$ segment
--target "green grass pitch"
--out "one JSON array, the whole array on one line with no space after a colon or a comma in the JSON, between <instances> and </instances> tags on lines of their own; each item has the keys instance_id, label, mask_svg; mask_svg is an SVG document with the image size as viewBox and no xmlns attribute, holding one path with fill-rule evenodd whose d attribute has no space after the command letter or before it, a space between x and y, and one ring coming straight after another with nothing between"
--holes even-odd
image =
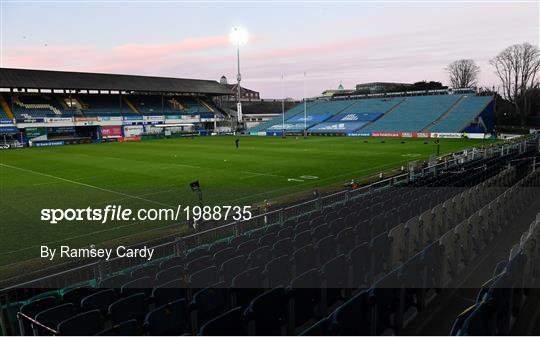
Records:
<instances>
[{"instance_id":1,"label":"green grass pitch","mask_svg":"<svg viewBox=\"0 0 540 337\"><path fill-rule=\"evenodd\" d=\"M0 229L0 266L39 257L39 245L58 246L62 244L86 246L168 225L162 222L116 222L103 224L95 222L65 222L50 224L40 220L41 208L69 208L104 207L109 204L133 208L162 208L166 205L192 205L197 203L196 195L189 188L190 181L199 180L204 193L205 205L248 205L264 200L334 184L342 184L349 180L397 167L412 160L426 159L437 151L433 140L409 139L334 137L287 138L273 137L240 137L240 149L235 148L233 136L168 139L126 143L118 143L9 150L0 153L1 224ZM481 145L483 140L458 140L442 139L441 154ZM301 177L311 176L310 180Z\"/></svg>"}]
</instances>

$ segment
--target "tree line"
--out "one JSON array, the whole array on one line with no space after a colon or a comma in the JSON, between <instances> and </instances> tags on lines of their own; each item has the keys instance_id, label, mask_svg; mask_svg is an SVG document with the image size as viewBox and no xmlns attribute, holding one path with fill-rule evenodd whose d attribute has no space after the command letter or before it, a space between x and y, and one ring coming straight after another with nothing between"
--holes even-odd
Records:
<instances>
[{"instance_id":1,"label":"tree line","mask_svg":"<svg viewBox=\"0 0 540 337\"><path fill-rule=\"evenodd\" d=\"M540 66L540 52L537 46L526 42L521 44L517 44L507 47L489 61L500 82L499 88L478 88L478 80L481 68L471 59L460 59L449 64L446 68L451 86L455 88L477 88L481 94L495 95L496 105L495 117L498 124L525 126L529 118L540 114L540 82L539 78Z\"/></svg>"}]
</instances>

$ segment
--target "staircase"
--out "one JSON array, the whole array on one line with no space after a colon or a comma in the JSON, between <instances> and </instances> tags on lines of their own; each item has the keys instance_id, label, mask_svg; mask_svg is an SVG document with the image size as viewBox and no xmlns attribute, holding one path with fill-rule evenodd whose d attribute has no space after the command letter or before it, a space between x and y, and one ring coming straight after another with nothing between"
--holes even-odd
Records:
<instances>
[{"instance_id":1,"label":"staircase","mask_svg":"<svg viewBox=\"0 0 540 337\"><path fill-rule=\"evenodd\" d=\"M214 112L214 110L206 101L202 100L200 100L200 103L212 112Z\"/></svg>"},{"instance_id":2,"label":"staircase","mask_svg":"<svg viewBox=\"0 0 540 337\"><path fill-rule=\"evenodd\" d=\"M131 101L129 101L127 97L123 97L123 99L126 104L134 113L139 114L139 112L137 108L135 107Z\"/></svg>"},{"instance_id":3,"label":"staircase","mask_svg":"<svg viewBox=\"0 0 540 337\"><path fill-rule=\"evenodd\" d=\"M461 95L457 101L446 111L442 114L435 120L433 121L421 130L421 132L426 132L440 121L445 119L457 105L459 105L466 97L466 95Z\"/></svg>"},{"instance_id":4,"label":"staircase","mask_svg":"<svg viewBox=\"0 0 540 337\"><path fill-rule=\"evenodd\" d=\"M0 94L0 105L2 108L2 109L6 115L9 119L14 119L14 116L10 106L9 105L2 94Z\"/></svg>"}]
</instances>

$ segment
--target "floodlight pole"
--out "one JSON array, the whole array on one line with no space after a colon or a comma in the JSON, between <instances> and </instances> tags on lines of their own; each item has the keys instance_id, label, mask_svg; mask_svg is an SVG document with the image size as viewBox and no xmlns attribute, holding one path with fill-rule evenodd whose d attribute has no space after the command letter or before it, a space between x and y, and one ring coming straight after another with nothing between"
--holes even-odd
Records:
<instances>
[{"instance_id":1,"label":"floodlight pole","mask_svg":"<svg viewBox=\"0 0 540 337\"><path fill-rule=\"evenodd\" d=\"M303 83L304 95L304 138L308 137L307 136L307 108L306 85L306 72L304 72L304 79Z\"/></svg>"},{"instance_id":2,"label":"floodlight pole","mask_svg":"<svg viewBox=\"0 0 540 337\"><path fill-rule=\"evenodd\" d=\"M282 138L284 138L286 137L285 132L285 114L284 116L285 111L284 104L285 100L284 93L284 85L283 80L284 82L284 77L282 73L281 80L281 85L282 103Z\"/></svg>"},{"instance_id":3,"label":"floodlight pole","mask_svg":"<svg viewBox=\"0 0 540 337\"><path fill-rule=\"evenodd\" d=\"M240 42L237 42L237 117L239 125L242 121L242 117L241 100L241 89L240 85L241 81L240 64ZM239 127L237 124L237 129L238 131Z\"/></svg>"}]
</instances>

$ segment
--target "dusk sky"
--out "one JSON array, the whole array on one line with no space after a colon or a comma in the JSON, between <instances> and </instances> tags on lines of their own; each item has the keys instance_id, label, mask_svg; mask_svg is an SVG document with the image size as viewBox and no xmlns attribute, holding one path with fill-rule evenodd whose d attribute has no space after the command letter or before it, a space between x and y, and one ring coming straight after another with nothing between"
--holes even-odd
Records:
<instances>
[{"instance_id":1,"label":"dusk sky","mask_svg":"<svg viewBox=\"0 0 540 337\"><path fill-rule=\"evenodd\" d=\"M352 88L357 83L379 81L411 82L425 80L448 82L444 67L451 61L461 58L473 58L481 67L480 86L490 86L499 84L488 61L508 45L525 42L539 44L539 1L485 2L448 1L444 2L348 2L334 3L314 2L242 3L238 2L204 3L164 1L115 2L111 3L86 1L31 1L1 0L1 54L0 65L4 67L134 74L207 79L217 79L224 74L232 83L236 76L236 51L227 38L230 30L235 25L244 26L249 33L249 43L241 48L241 66L244 86L261 92L262 98L280 98L283 72L285 96L299 98L303 96L303 72L307 73L307 95L314 96L326 89L335 89L341 81L346 88Z\"/></svg>"}]
</instances>

